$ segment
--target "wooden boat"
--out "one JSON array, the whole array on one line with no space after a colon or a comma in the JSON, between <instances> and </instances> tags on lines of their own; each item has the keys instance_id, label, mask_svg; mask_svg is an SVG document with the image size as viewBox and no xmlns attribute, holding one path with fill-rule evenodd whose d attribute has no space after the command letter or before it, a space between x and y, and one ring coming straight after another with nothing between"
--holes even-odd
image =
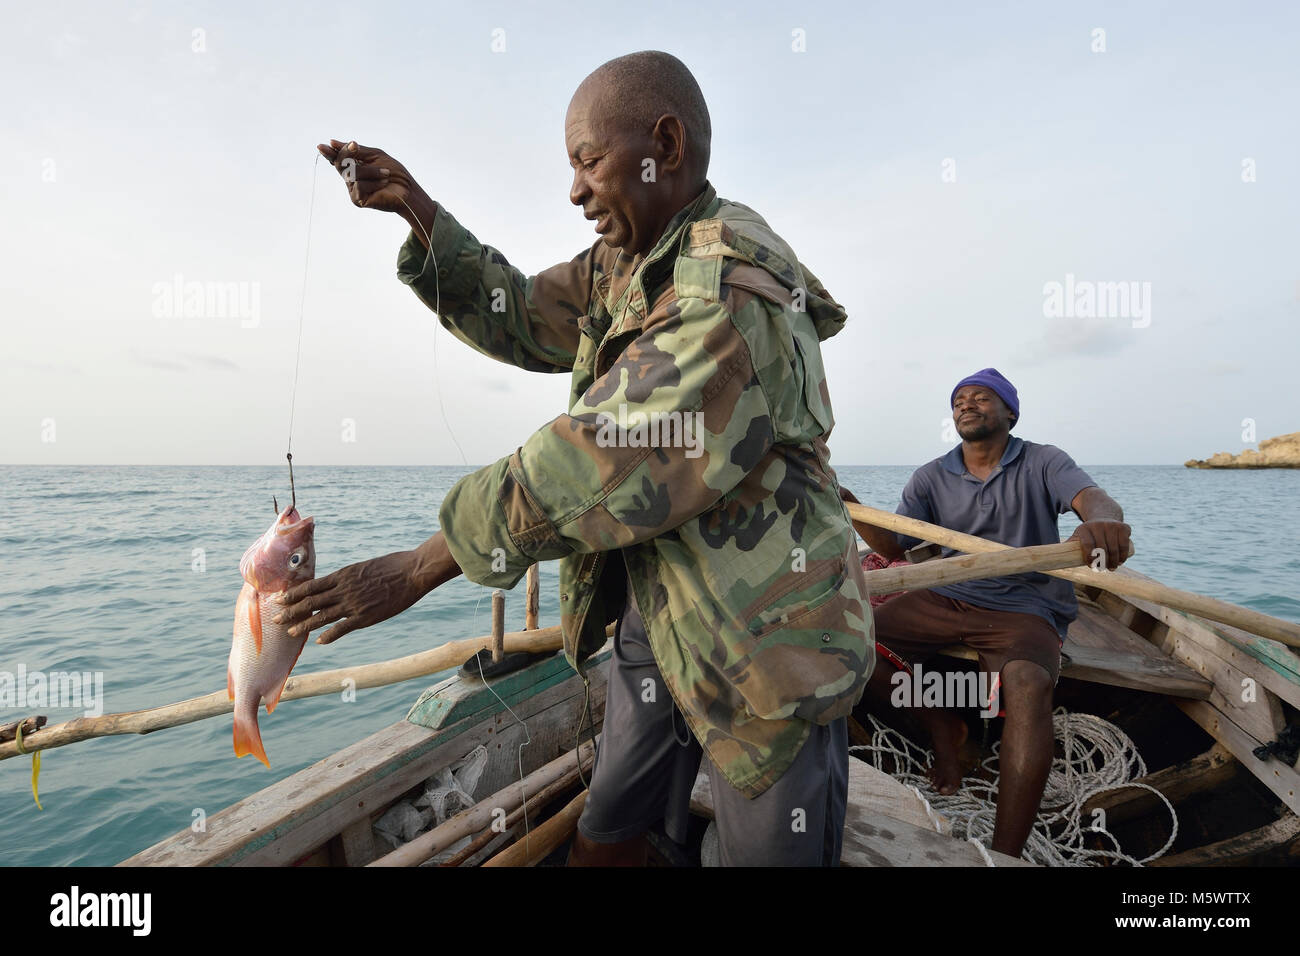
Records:
<instances>
[{"instance_id":1,"label":"wooden boat","mask_svg":"<svg viewBox=\"0 0 1300 956\"><path fill-rule=\"evenodd\" d=\"M127 866L346 865L417 863L467 837L470 843L449 861L455 865L477 865L512 844L504 863L560 862L583 796L574 750L602 726L609 643L593 660L587 686L558 653L488 681L455 675L421 693L404 719L208 818L205 833L182 832L123 861ZM1179 840L1154 865L1219 865L1300 861L1300 772L1288 743L1300 729L1300 656L1278 642L1146 600L1076 584L1080 612L1066 639L1057 703L1106 718L1124 730L1142 749L1151 770L1142 781L1164 794L1179 813ZM860 760L853 760L842 863L849 866L1030 865L951 837L951 827L914 792ZM477 805L423 837L392 855L372 827L391 806L420 795L425 782L482 746L488 758L474 793ZM1129 788L1102 793L1084 805L1084 812L1103 811L1112 830L1139 860L1161 846L1170 834L1168 810L1149 790ZM695 864L694 852L657 840L654 855L660 864ZM523 774L530 779L529 819L508 804ZM699 783L692 805L702 831L712 806ZM958 667L967 651L959 646L947 652ZM1122 568L1113 574L1150 581Z\"/></svg>"}]
</instances>

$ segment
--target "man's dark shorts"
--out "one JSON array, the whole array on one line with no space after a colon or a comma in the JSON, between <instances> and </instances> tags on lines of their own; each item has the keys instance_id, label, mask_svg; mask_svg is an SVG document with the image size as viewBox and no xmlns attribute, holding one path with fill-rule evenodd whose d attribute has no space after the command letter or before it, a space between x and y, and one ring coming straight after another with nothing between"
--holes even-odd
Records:
<instances>
[{"instance_id":1,"label":"man's dark shorts","mask_svg":"<svg viewBox=\"0 0 1300 956\"><path fill-rule=\"evenodd\" d=\"M1055 682L1059 676L1061 640L1055 628L1043 617L1030 613L991 610L926 590L905 593L873 609L876 640L911 664L924 660L942 647L958 643L965 644L977 652L981 671L1000 674L1007 662L1027 659L1042 666Z\"/></svg>"},{"instance_id":2,"label":"man's dark shorts","mask_svg":"<svg viewBox=\"0 0 1300 956\"><path fill-rule=\"evenodd\" d=\"M586 804L577 827L588 839L605 844L635 838L663 818L666 833L677 842L686 843L689 797L704 754L676 707L653 658L642 620L630 598L615 632L602 736ZM716 816L723 866L822 866L838 864L846 809L848 770L847 720L842 719L825 726L816 725L793 764L777 782L756 798L746 799L709 760L707 764Z\"/></svg>"}]
</instances>

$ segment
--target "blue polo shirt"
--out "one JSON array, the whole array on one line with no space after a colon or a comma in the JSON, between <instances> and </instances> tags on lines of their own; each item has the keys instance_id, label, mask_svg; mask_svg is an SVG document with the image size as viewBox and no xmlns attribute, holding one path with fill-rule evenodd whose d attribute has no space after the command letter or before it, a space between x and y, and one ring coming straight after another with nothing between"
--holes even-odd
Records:
<instances>
[{"instance_id":1,"label":"blue polo shirt","mask_svg":"<svg viewBox=\"0 0 1300 956\"><path fill-rule=\"evenodd\" d=\"M1012 436L997 468L982 482L966 470L961 446L915 470L905 488L896 513L1016 547L1060 542L1057 520L1081 490L1097 484L1062 450L1050 445L1038 444ZM984 608L1037 614L1049 620L1063 640L1069 624L1077 615L1077 604L1072 583L1036 572L964 582L932 589L936 592ZM904 549L915 546L921 539L897 535ZM959 553L945 547L943 557Z\"/></svg>"}]
</instances>

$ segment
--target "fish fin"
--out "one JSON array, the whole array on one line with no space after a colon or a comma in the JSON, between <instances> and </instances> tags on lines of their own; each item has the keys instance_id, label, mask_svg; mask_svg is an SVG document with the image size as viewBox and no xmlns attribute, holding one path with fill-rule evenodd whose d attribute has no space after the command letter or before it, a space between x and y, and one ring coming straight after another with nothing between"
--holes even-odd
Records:
<instances>
[{"instance_id":1,"label":"fish fin","mask_svg":"<svg viewBox=\"0 0 1300 956\"><path fill-rule=\"evenodd\" d=\"M247 588L241 591L239 600L248 619L249 627L255 643L256 652L260 655L263 643L263 633L260 604L260 593L255 589Z\"/></svg>"},{"instance_id":2,"label":"fish fin","mask_svg":"<svg viewBox=\"0 0 1300 956\"><path fill-rule=\"evenodd\" d=\"M227 690L229 700L233 701L235 698L234 684L233 671L228 664L227 679Z\"/></svg>"},{"instance_id":3,"label":"fish fin","mask_svg":"<svg viewBox=\"0 0 1300 956\"><path fill-rule=\"evenodd\" d=\"M283 692L285 686L294 668L304 649L307 642L305 637L299 647L298 652L285 677L275 689L268 695L264 695L263 699L266 706L267 713L272 713L277 705Z\"/></svg>"},{"instance_id":4,"label":"fish fin","mask_svg":"<svg viewBox=\"0 0 1300 956\"><path fill-rule=\"evenodd\" d=\"M270 767L261 739L255 709L251 717L247 716L236 710L234 717L234 751L236 756L240 757L251 754L258 758L265 766Z\"/></svg>"}]
</instances>

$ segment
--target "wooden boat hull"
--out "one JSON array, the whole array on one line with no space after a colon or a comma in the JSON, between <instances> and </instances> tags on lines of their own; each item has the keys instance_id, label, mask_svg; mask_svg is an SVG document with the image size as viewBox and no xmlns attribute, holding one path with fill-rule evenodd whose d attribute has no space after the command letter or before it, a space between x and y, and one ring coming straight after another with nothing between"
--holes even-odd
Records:
<instances>
[{"instance_id":1,"label":"wooden boat hull","mask_svg":"<svg viewBox=\"0 0 1300 956\"><path fill-rule=\"evenodd\" d=\"M601 729L610 646L606 645L589 666L590 690L559 654L488 683L452 676L424 692L405 719L208 818L206 833L182 832L122 862L126 866L365 865L386 852L372 831L373 822L398 799L417 791L423 782L482 744L490 757L474 795L491 794L575 747ZM1245 769L1275 796L1278 818L1246 833L1174 855L1174 865L1212 865L1220 856L1239 862L1263 851L1286 857L1299 845L1300 772L1275 757L1259 758L1253 750L1274 739L1300 703L1300 657L1280 645L1147 602L1080 587L1080 612L1064 647L1063 678L1171 699L1191 720L1182 730L1193 735L1198 725L1217 743L1199 758L1158 770L1146 778L1177 802L1229 785ZM985 856L974 844L952 838L908 789L860 761L853 761L843 863L852 866L1014 865L1025 861ZM1141 811L1168 814L1134 789L1095 799L1120 821ZM708 817L711 805L697 789L693 810ZM953 647L953 656L970 657L969 648ZM1243 681L1256 692L1243 699Z\"/></svg>"}]
</instances>

